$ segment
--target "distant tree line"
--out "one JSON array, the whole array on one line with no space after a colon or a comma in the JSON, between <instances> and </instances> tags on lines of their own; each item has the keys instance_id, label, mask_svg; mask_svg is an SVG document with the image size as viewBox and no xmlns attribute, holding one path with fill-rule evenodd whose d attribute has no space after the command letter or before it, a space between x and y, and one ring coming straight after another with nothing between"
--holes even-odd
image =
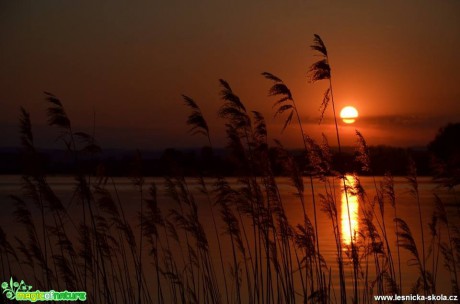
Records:
<instances>
[{"instance_id":1,"label":"distant tree line","mask_svg":"<svg viewBox=\"0 0 460 304\"><path fill-rule=\"evenodd\" d=\"M142 163L141 169L144 176L167 176L179 174L186 176L194 176L198 174L206 176L237 176L245 171L237 155L229 149L212 149L206 146L199 149L181 149L169 148L162 151L149 151L105 150L92 153L82 150L78 163L80 168L88 174L96 175L101 173L114 176L130 176L133 172L134 164L139 155ZM370 172L374 175L383 175L388 172L395 176L403 176L407 174L409 159L414 161L418 170L417 175L433 176L444 182L446 186L451 187L460 184L460 123L451 123L439 129L438 134L426 147L412 148L393 147L382 145L369 147L370 163ZM42 171L51 174L68 174L75 170L75 156L64 150L43 150L33 157L39 157L41 161L37 161L19 149L10 148L0 150L0 174L25 174L31 171ZM341 172L354 172L365 175L356 159L357 150L351 147L343 147L341 154L336 150L332 151L332 168ZM286 175L275 148L270 148L269 152L274 174L280 176ZM304 154L303 150L293 150L292 152L299 168L308 174L308 158ZM38 164L41 168L32 167Z\"/></svg>"},{"instance_id":2,"label":"distant tree line","mask_svg":"<svg viewBox=\"0 0 460 304\"><path fill-rule=\"evenodd\" d=\"M238 176L244 169L236 156L226 149L218 149L213 152L208 146L200 149L179 149L169 148L162 151L140 151L143 174L147 176L163 176L174 175L178 173L188 176L200 174L207 176ZM419 175L437 175L440 168L432 166L430 150L419 148L405 148L385 146L370 146L369 151L371 158L371 172L375 175L382 175L389 171L394 175L406 175L408 159L412 158L416 163ZM79 161L79 166L89 174L98 174L98 172L93 172L95 167L109 175L116 176L128 176L132 173L134 161L137 155L136 151L119 150L114 152L106 153L102 152L94 155L82 154ZM40 153L42 169L50 174L68 174L74 170L74 158L63 150L44 150ZM28 157L19 150L10 149L5 151L0 151L0 174L22 174L30 170ZM337 150L333 151L333 165L336 170L340 169L349 172L356 172L360 174L364 174L356 160L354 148L344 148L340 156ZM275 147L269 151L273 166L273 171L276 175L283 176L284 174L281 163L277 161L278 156ZM298 165L303 170L308 171L308 162L302 150L292 150L293 154Z\"/></svg>"}]
</instances>

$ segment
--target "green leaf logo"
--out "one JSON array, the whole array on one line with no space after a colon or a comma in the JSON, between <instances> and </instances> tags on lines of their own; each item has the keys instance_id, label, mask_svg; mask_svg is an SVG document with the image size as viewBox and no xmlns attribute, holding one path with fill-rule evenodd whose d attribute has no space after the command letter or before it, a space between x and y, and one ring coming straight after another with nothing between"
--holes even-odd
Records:
<instances>
[{"instance_id":1,"label":"green leaf logo","mask_svg":"<svg viewBox=\"0 0 460 304\"><path fill-rule=\"evenodd\" d=\"M2 293L10 300L14 300L16 297L16 293L19 291L30 291L32 287L31 285L26 285L26 283L22 280L19 282L15 282L11 276L9 283L7 282L2 282L1 286L3 290Z\"/></svg>"}]
</instances>

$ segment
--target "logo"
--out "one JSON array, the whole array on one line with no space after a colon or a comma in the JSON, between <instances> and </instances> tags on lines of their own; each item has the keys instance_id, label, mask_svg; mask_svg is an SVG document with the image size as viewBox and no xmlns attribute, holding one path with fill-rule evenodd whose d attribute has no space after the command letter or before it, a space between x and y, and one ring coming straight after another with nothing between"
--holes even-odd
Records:
<instances>
[{"instance_id":1,"label":"logo","mask_svg":"<svg viewBox=\"0 0 460 304\"><path fill-rule=\"evenodd\" d=\"M48 291L31 291L32 287L31 285L27 285L22 279L20 282L14 282L12 277L9 282L3 282L1 286L5 295L7 299L11 300L35 302L40 301L86 301L86 292L82 291L62 291L60 292L52 290Z\"/></svg>"}]
</instances>

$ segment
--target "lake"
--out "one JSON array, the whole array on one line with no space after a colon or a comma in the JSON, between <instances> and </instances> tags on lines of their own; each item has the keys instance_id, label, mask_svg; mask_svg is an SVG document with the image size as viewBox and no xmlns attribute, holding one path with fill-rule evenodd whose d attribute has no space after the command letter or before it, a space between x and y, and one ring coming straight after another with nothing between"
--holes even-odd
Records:
<instances>
[{"instance_id":1,"label":"lake","mask_svg":"<svg viewBox=\"0 0 460 304\"><path fill-rule=\"evenodd\" d=\"M296 232L305 227L303 201L306 215L317 230L318 241L313 243L313 251L318 247L325 263L321 268L326 278L322 283L308 269L318 261L314 259L301 261L308 247L295 249L293 235L289 255L281 249L284 240L269 235L278 231L268 225L268 235L261 233L253 226L262 224L254 222L244 209L244 201L238 208L232 207L232 215L237 222L242 250L238 249L237 238L232 239L228 233L229 224L221 219L223 204L217 203L215 193L203 194L201 182L190 177L183 181L185 197L181 197L180 187L176 188L179 197L176 201L162 178L145 178L142 194L130 179L117 177L107 183L104 187L115 201L119 202L124 211L126 220L131 225L138 247L140 239L140 226L138 217L141 207L147 217L149 209L146 202L149 184L155 183L157 188L157 204L164 218L168 215L173 227L157 228L154 238L144 234L141 257L143 273L143 302L180 302L181 297L196 297L199 302L213 302L216 298L223 302L295 302L302 302L305 294L312 294L318 286L327 287L329 302L341 302L337 241L333 220L324 210L326 193L337 205L337 222L344 265L343 275L346 297L350 301L355 286L359 302L371 302L369 293L380 294L375 273L387 268L397 283L401 280L402 290L399 294L410 294L420 273L411 253L407 250L396 246L395 211L386 195L382 206L375 197L384 177L360 177L359 181L366 194L361 196L350 188L346 194L341 179L329 178L327 183L315 179L311 188L308 177L304 179L304 190L301 198L289 179L282 177L275 179L287 220ZM450 282L452 274L444 266L441 242L449 244L446 230L438 219L434 231L428 224L433 221L435 193L444 204L450 225L458 223L460 204L455 192L441 187L429 177L418 177L418 200L406 178L394 177L396 215L407 223L420 256L425 252L425 269L430 272L434 283L431 290L448 295L452 293ZM134 302L138 289L138 276L133 265L124 267L122 261L129 261L125 246L119 244L126 237L114 233L117 229L106 210L94 203L92 212L108 219L106 225L107 235L113 235L113 255L107 265L116 268L109 278L109 288L117 302ZM46 179L70 217L63 216L66 232L76 249L78 245L78 225L83 221L81 200L75 193L76 183L73 177L56 176ZM1 211L0 224L13 247L17 247L16 237L27 243L27 233L23 224L18 224L12 214L15 208L11 195L22 195L21 176L0 176ZM102 287L102 269L98 266L90 279L91 268L83 272L82 261L75 257L76 265L72 265L70 254L68 263L75 267L76 288L85 287L89 294L98 292ZM20 266L24 253L18 253L19 263L10 260L11 271L34 286L41 286L39 267ZM197 216L206 237L209 255L196 244L193 232L186 230L193 228L193 208L183 202L189 200L196 204ZM238 178L226 178L227 185L235 191L231 196L247 197ZM42 235L40 211L29 204L38 235ZM3 282L9 279L6 254L2 252ZM384 255L377 252L365 253L369 248L376 245L390 248ZM358 253L359 266L354 269L351 254L353 246ZM366 219L372 221L378 236L373 240ZM216 180L207 177L204 182L208 189L213 189ZM347 177L347 185L352 188L358 180L351 175ZM418 202L420 207L425 245L423 251ZM56 236L51 236L48 253L54 245L57 251ZM46 216L49 226L54 225L50 210ZM94 302L102 302L102 295L92 295ZM127 279L118 281L118 272L126 274ZM121 292L116 289L131 287L133 292ZM316 213L312 200L312 187L315 193ZM263 244L267 237L272 240L269 247ZM100 263L93 245L93 259ZM174 282L171 276L179 274L183 275ZM268 193L261 193L262 200L267 201ZM172 235L177 232L177 245ZM186 246L194 247L190 254ZM292 265L277 265L283 261ZM43 248L42 237L37 237ZM140 262L133 257L133 264ZM393 259L389 265L389 253ZM162 272L156 271L157 264ZM264 181L257 179L262 186ZM216 235L214 220L218 231ZM56 291L58 286L51 285ZM143 224L144 233L147 226Z\"/></svg>"}]
</instances>

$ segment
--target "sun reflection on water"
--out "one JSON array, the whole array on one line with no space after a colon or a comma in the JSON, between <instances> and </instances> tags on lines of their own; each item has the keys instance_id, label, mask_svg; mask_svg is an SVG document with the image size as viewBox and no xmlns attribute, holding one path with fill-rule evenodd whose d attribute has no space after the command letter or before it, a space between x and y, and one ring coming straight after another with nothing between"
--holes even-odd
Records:
<instances>
[{"instance_id":1,"label":"sun reflection on water","mask_svg":"<svg viewBox=\"0 0 460 304\"><path fill-rule=\"evenodd\" d=\"M341 225L342 239L344 244L350 245L353 238L354 241L358 232L358 213L359 203L357 195L354 193L353 189L357 181L354 176L350 175L346 175L345 180L346 188L346 193L342 184L341 195Z\"/></svg>"}]
</instances>

